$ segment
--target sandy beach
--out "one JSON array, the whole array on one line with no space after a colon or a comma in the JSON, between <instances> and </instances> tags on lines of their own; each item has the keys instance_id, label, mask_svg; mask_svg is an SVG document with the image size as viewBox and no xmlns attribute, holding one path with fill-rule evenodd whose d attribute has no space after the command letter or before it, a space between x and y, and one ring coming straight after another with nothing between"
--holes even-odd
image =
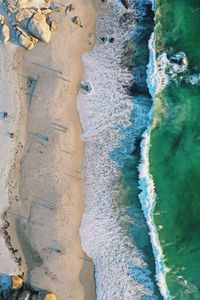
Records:
<instances>
[{"instance_id":1,"label":"sandy beach","mask_svg":"<svg viewBox=\"0 0 200 300\"><path fill-rule=\"evenodd\" d=\"M5 159L0 163L1 177L0 189L2 197L1 214L3 218L0 239L0 257L1 271L11 274L24 274L24 279L29 281L34 286L54 292L59 300L75 299L79 300L84 299L91 300L95 299L95 292L94 273L92 260L86 256L81 248L79 233L79 229L84 206L82 187L82 173L83 143L79 137L82 131L76 106L76 100L80 82L83 72L82 54L90 50L94 42L95 36L95 10L93 4L88 0L81 1L76 0L66 3L60 0L61 11L55 17L59 27L54 33L50 43L39 43L35 49L29 52L10 43L1 46L1 88L0 101L1 109L8 112L8 120L0 120L1 132L0 140L1 146L1 154ZM79 15L82 24L82 28L73 23L70 19L75 15ZM74 9L66 14L65 9L71 2ZM6 135L7 131L15 133L13 139Z\"/></svg>"}]
</instances>

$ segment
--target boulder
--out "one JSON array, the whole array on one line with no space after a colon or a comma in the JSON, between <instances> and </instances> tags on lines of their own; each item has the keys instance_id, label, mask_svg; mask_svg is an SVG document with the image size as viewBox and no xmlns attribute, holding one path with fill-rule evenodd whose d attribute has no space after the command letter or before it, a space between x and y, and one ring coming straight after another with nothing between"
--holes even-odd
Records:
<instances>
[{"instance_id":1,"label":"boulder","mask_svg":"<svg viewBox=\"0 0 200 300\"><path fill-rule=\"evenodd\" d=\"M13 13L26 7L27 7L27 4L28 0L7 0L8 2L8 10Z\"/></svg>"},{"instance_id":2,"label":"boulder","mask_svg":"<svg viewBox=\"0 0 200 300\"><path fill-rule=\"evenodd\" d=\"M27 2L29 1L26 0L19 0L15 1L16 3L16 5L19 10L26 7L27 6Z\"/></svg>"},{"instance_id":3,"label":"boulder","mask_svg":"<svg viewBox=\"0 0 200 300\"><path fill-rule=\"evenodd\" d=\"M23 285L23 279L19 276L13 275L12 277L11 275L12 285L12 289L16 290L20 289Z\"/></svg>"},{"instance_id":4,"label":"boulder","mask_svg":"<svg viewBox=\"0 0 200 300\"><path fill-rule=\"evenodd\" d=\"M0 299L4 299L5 296L6 298L7 296L8 300L11 293L12 287L12 281L10 276L4 273L0 273Z\"/></svg>"},{"instance_id":5,"label":"boulder","mask_svg":"<svg viewBox=\"0 0 200 300\"><path fill-rule=\"evenodd\" d=\"M9 27L5 24L1 27L0 32L1 40L4 42L8 42L10 38L10 32Z\"/></svg>"},{"instance_id":6,"label":"boulder","mask_svg":"<svg viewBox=\"0 0 200 300\"><path fill-rule=\"evenodd\" d=\"M24 34L20 32L19 36L18 37L19 44L25 48L29 50L32 50L36 45L38 41L39 40L34 37L30 36L27 34L24 35Z\"/></svg>"},{"instance_id":7,"label":"boulder","mask_svg":"<svg viewBox=\"0 0 200 300\"><path fill-rule=\"evenodd\" d=\"M38 300L57 300L56 296L54 296L56 295L52 293L40 292L38 295Z\"/></svg>"},{"instance_id":8,"label":"boulder","mask_svg":"<svg viewBox=\"0 0 200 300\"><path fill-rule=\"evenodd\" d=\"M44 300L57 300L56 296L54 294L50 293L49 293L45 296Z\"/></svg>"},{"instance_id":9,"label":"boulder","mask_svg":"<svg viewBox=\"0 0 200 300\"><path fill-rule=\"evenodd\" d=\"M46 21L46 17L44 14L37 12L36 12L29 21L28 24L28 29L32 35L45 42L49 42L51 38L51 32L49 26Z\"/></svg>"},{"instance_id":10,"label":"boulder","mask_svg":"<svg viewBox=\"0 0 200 300\"><path fill-rule=\"evenodd\" d=\"M40 8L49 8L51 5L51 0L45 0L44 2L43 0L41 4L40 2Z\"/></svg>"},{"instance_id":11,"label":"boulder","mask_svg":"<svg viewBox=\"0 0 200 300\"><path fill-rule=\"evenodd\" d=\"M46 9L41 9L41 13L45 15L51 14L52 13L52 9L48 8L44 8Z\"/></svg>"},{"instance_id":12,"label":"boulder","mask_svg":"<svg viewBox=\"0 0 200 300\"><path fill-rule=\"evenodd\" d=\"M18 297L18 300L30 300L31 298L31 292L29 290L25 290L21 293L20 294Z\"/></svg>"},{"instance_id":13,"label":"boulder","mask_svg":"<svg viewBox=\"0 0 200 300\"><path fill-rule=\"evenodd\" d=\"M22 27L26 27L29 21L35 12L36 11L32 9L28 9L27 8L20 10L16 15L16 20L22 24L24 26Z\"/></svg>"},{"instance_id":14,"label":"boulder","mask_svg":"<svg viewBox=\"0 0 200 300\"><path fill-rule=\"evenodd\" d=\"M79 27L83 27L81 23L80 17L76 16L75 16L71 18L72 22L79 26Z\"/></svg>"},{"instance_id":15,"label":"boulder","mask_svg":"<svg viewBox=\"0 0 200 300\"><path fill-rule=\"evenodd\" d=\"M3 15L0 15L0 24L2 24L3 26L4 22L5 19Z\"/></svg>"}]
</instances>

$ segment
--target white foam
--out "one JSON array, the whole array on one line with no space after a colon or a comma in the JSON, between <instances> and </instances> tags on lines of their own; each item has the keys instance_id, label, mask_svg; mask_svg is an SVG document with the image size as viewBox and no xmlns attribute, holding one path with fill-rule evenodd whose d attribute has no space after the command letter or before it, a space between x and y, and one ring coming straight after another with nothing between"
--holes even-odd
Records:
<instances>
[{"instance_id":1,"label":"white foam","mask_svg":"<svg viewBox=\"0 0 200 300\"><path fill-rule=\"evenodd\" d=\"M141 163L139 166L139 187L142 191L139 196L142 206L143 211L146 218L147 223L149 227L152 246L155 259L156 267L156 275L161 294L164 300L170 300L171 298L166 282L166 276L167 268L164 262L164 258L161 245L160 244L156 227L154 223L153 217L153 213L156 201L156 197L153 179L150 173L149 168L149 159L150 137L151 126L152 116L153 106L150 115L149 120L149 125L147 129L143 135L143 140L141 146L141 150L142 154L141 159ZM155 99L156 94L160 92L166 84L165 77L160 78L160 72L156 71L158 70L156 57L155 50L155 36L154 32L151 36L149 43L150 57L148 66L147 71L147 82L152 98Z\"/></svg>"},{"instance_id":2,"label":"white foam","mask_svg":"<svg viewBox=\"0 0 200 300\"><path fill-rule=\"evenodd\" d=\"M84 178L84 187L85 209L81 224L80 233L82 246L85 251L94 261L95 269L97 299L102 300L133 300L145 299L152 300L158 299L154 294L154 285L150 277L150 272L141 251L130 241L120 225L121 215L115 204L120 192L116 181L120 175L120 167L130 151L125 148L130 147L131 141L133 146L135 136L146 126L148 117L146 107L139 103L134 103L133 99L128 95L123 86L127 86L134 79L129 71L121 65L124 41L129 38L129 34L134 34L134 12L126 24L120 24L119 19L125 10L118 0L108 1L108 6L103 15L97 17L97 36L104 34L114 37L115 42L102 45L98 40L91 53L83 55L83 59L85 67L84 80L90 83L92 87L92 91L89 95L79 94L77 104L83 129L82 137L85 142L84 164L83 168ZM129 142L123 145L123 149L116 154L117 162L111 159L114 149L119 147L124 135ZM132 125L132 114L136 116Z\"/></svg>"}]
</instances>

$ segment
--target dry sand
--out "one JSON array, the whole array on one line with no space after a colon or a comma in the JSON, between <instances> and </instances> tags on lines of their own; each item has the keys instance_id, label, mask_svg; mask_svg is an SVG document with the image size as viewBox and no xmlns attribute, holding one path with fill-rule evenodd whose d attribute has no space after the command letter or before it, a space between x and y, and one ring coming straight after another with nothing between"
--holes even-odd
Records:
<instances>
[{"instance_id":1,"label":"dry sand","mask_svg":"<svg viewBox=\"0 0 200 300\"><path fill-rule=\"evenodd\" d=\"M9 115L8 120L0 120L1 132L0 140L1 146L1 155L6 158L0 164L2 180L0 184L0 191L3 196L0 210L1 216L7 210L2 226L6 227L7 241L14 255L6 248L2 230L0 234L0 259L1 271L11 273L25 272L25 278L38 287L52 291L56 294L59 300L76 299L95 300L95 288L93 272L93 263L82 251L80 243L79 230L83 209L82 179L81 175L83 151L83 144L80 138L81 128L76 107L76 100L79 84L83 71L81 55L90 49L94 41L95 10L90 0L76 0L68 2L60 0L62 10L57 16L58 28L49 44L40 43L31 53L10 44L1 46L1 80L0 110L8 111ZM79 27L70 20L75 15L80 16L83 28ZM73 4L74 10L65 16L65 8L69 3ZM3 134L7 131L14 132L15 138L11 139Z\"/></svg>"}]
</instances>

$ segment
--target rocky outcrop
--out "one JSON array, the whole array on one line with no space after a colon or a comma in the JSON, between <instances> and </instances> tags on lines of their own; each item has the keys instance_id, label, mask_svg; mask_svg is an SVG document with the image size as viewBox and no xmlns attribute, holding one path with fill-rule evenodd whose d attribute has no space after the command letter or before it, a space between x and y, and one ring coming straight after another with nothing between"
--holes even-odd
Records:
<instances>
[{"instance_id":1,"label":"rocky outcrop","mask_svg":"<svg viewBox=\"0 0 200 300\"><path fill-rule=\"evenodd\" d=\"M57 300L56 296L52 293L48 293L40 292L38 295L38 300Z\"/></svg>"},{"instance_id":2,"label":"rocky outcrop","mask_svg":"<svg viewBox=\"0 0 200 300\"><path fill-rule=\"evenodd\" d=\"M31 18L28 22L28 29L32 35L45 42L49 42L51 38L51 33L50 28L46 21L46 17L44 14L37 12L31 17Z\"/></svg>"},{"instance_id":3,"label":"rocky outcrop","mask_svg":"<svg viewBox=\"0 0 200 300\"><path fill-rule=\"evenodd\" d=\"M39 40L47 43L50 41L52 34L57 28L57 23L53 20L52 15L53 12L60 12L61 7L54 3L49 0L34 1L30 0L7 0L8 13L0 16L0 35L1 41L6 42L10 39L10 31L9 27L12 29L16 29L16 35L14 36L12 30L12 38L15 39L15 37L18 39L19 45L29 50L33 49L36 45ZM79 19L77 19L77 25L78 25ZM81 28L81 23L79 25Z\"/></svg>"},{"instance_id":4,"label":"rocky outcrop","mask_svg":"<svg viewBox=\"0 0 200 300\"><path fill-rule=\"evenodd\" d=\"M32 50L36 45L38 43L38 39L34 37L27 34L23 29L18 26L16 26L17 34L18 41L20 45L28 50Z\"/></svg>"},{"instance_id":5,"label":"rocky outcrop","mask_svg":"<svg viewBox=\"0 0 200 300\"><path fill-rule=\"evenodd\" d=\"M13 13L26 7L27 6L27 2L29 1L26 0L10 0L6 1L8 2L8 7L9 11Z\"/></svg>"},{"instance_id":6,"label":"rocky outcrop","mask_svg":"<svg viewBox=\"0 0 200 300\"><path fill-rule=\"evenodd\" d=\"M10 38L10 32L9 27L5 24L1 25L0 26L1 26L0 29L0 35L1 41L6 42L8 42Z\"/></svg>"},{"instance_id":7,"label":"rocky outcrop","mask_svg":"<svg viewBox=\"0 0 200 300\"><path fill-rule=\"evenodd\" d=\"M0 273L0 300L57 300L57 298L55 294L44 290L37 289L37 288L32 286L28 283L27 282L23 282L23 280L20 276L14 275L10 276L10 275L4 273Z\"/></svg>"},{"instance_id":8,"label":"rocky outcrop","mask_svg":"<svg viewBox=\"0 0 200 300\"><path fill-rule=\"evenodd\" d=\"M19 276L17 276L13 275L12 277L11 275L12 285L12 289L16 290L20 289L23 285L23 279Z\"/></svg>"}]
</instances>

